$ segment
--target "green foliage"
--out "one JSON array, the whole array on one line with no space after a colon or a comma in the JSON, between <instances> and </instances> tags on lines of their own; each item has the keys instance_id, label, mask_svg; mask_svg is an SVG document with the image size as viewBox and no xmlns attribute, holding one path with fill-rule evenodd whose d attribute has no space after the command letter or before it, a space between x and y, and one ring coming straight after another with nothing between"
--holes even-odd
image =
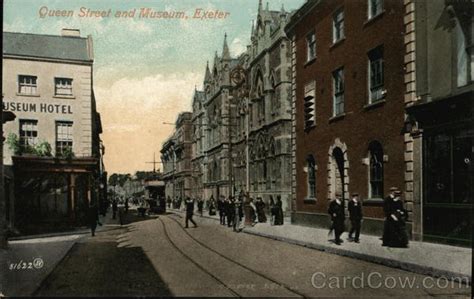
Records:
<instances>
[{"instance_id":1,"label":"green foliage","mask_svg":"<svg viewBox=\"0 0 474 299\"><path fill-rule=\"evenodd\" d=\"M46 141L43 141L39 143L33 148L33 153L41 157L51 157L52 155L52 149L50 144Z\"/></svg>"},{"instance_id":2,"label":"green foliage","mask_svg":"<svg viewBox=\"0 0 474 299\"><path fill-rule=\"evenodd\" d=\"M62 153L62 157L67 159L71 159L75 157L75 155L71 147L69 146L68 146L64 149L63 149Z\"/></svg>"},{"instance_id":3,"label":"green foliage","mask_svg":"<svg viewBox=\"0 0 474 299\"><path fill-rule=\"evenodd\" d=\"M51 151L52 153L51 146L47 141L42 141L34 146L27 145L25 146L21 146L19 138L16 134L10 133L7 137L6 143L11 151L13 151L14 155L30 154L41 157L48 157L52 156Z\"/></svg>"},{"instance_id":4,"label":"green foliage","mask_svg":"<svg viewBox=\"0 0 474 299\"><path fill-rule=\"evenodd\" d=\"M117 174L115 173L110 176L109 177L108 184L111 186L116 186L118 185L122 187L124 186L125 182L131 179L131 175L129 174Z\"/></svg>"},{"instance_id":5,"label":"green foliage","mask_svg":"<svg viewBox=\"0 0 474 299\"><path fill-rule=\"evenodd\" d=\"M7 137L6 143L11 151L15 154L13 155L20 155L21 153L21 148L18 136L16 134L12 133L9 133Z\"/></svg>"}]
</instances>

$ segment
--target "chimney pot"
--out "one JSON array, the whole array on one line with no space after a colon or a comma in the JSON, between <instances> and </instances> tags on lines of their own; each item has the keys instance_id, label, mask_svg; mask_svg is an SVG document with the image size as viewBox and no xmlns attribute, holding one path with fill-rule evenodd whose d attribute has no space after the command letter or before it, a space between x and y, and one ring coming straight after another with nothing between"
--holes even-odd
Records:
<instances>
[{"instance_id":1,"label":"chimney pot","mask_svg":"<svg viewBox=\"0 0 474 299\"><path fill-rule=\"evenodd\" d=\"M74 37L80 37L80 31L79 29L75 29L63 28L61 31L61 36Z\"/></svg>"}]
</instances>

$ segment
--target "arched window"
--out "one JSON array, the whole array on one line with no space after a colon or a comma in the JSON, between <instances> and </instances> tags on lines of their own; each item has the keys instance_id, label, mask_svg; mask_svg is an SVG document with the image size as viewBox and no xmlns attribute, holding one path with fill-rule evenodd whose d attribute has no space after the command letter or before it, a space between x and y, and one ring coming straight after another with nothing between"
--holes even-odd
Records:
<instances>
[{"instance_id":1,"label":"arched window","mask_svg":"<svg viewBox=\"0 0 474 299\"><path fill-rule=\"evenodd\" d=\"M314 157L310 154L307 159L307 184L308 188L307 197L311 199L315 199L316 197L316 163Z\"/></svg>"},{"instance_id":2,"label":"arched window","mask_svg":"<svg viewBox=\"0 0 474 299\"><path fill-rule=\"evenodd\" d=\"M264 121L265 117L265 107L264 88L263 77L261 72L259 69L256 76L255 87L256 85L256 96L258 100L258 118L260 121Z\"/></svg>"},{"instance_id":3,"label":"arched window","mask_svg":"<svg viewBox=\"0 0 474 299\"><path fill-rule=\"evenodd\" d=\"M372 141L369 145L369 169L370 187L369 189L371 198L383 198L384 191L383 188L384 183L383 166L383 149L381 144L377 141Z\"/></svg>"}]
</instances>

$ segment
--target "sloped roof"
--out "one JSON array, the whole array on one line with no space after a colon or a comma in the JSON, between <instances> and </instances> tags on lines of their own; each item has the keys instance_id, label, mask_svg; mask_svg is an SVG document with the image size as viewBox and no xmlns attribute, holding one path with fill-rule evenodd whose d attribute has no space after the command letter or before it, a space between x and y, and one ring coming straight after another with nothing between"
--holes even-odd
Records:
<instances>
[{"instance_id":1,"label":"sloped roof","mask_svg":"<svg viewBox=\"0 0 474 299\"><path fill-rule=\"evenodd\" d=\"M10 55L30 57L49 58L65 60L92 61L92 57L89 56L88 43L87 38L79 37L74 37L54 35L46 35L25 33L7 32L3 32L3 55Z\"/></svg>"}]
</instances>

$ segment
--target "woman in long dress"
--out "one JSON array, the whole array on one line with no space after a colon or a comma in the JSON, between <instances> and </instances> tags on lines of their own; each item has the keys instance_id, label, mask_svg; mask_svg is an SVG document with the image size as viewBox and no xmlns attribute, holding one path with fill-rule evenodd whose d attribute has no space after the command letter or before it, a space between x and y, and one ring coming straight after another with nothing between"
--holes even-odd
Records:
<instances>
[{"instance_id":1,"label":"woman in long dress","mask_svg":"<svg viewBox=\"0 0 474 299\"><path fill-rule=\"evenodd\" d=\"M277 209L276 214L276 219L275 224L278 225L283 225L284 221L284 217L283 213L281 197L279 194L277 197L276 205Z\"/></svg>"},{"instance_id":2,"label":"woman in long dress","mask_svg":"<svg viewBox=\"0 0 474 299\"><path fill-rule=\"evenodd\" d=\"M389 215L388 220L388 236L387 245L391 247L399 247L404 248L408 247L408 238L406 228L407 213L404 207L403 201L400 196L401 196L401 192L396 190L395 195L392 201L388 205L388 211Z\"/></svg>"},{"instance_id":3,"label":"woman in long dress","mask_svg":"<svg viewBox=\"0 0 474 299\"><path fill-rule=\"evenodd\" d=\"M274 201L273 196L270 195L270 224L273 225L277 225L277 209L278 209Z\"/></svg>"},{"instance_id":4,"label":"woman in long dress","mask_svg":"<svg viewBox=\"0 0 474 299\"><path fill-rule=\"evenodd\" d=\"M263 223L267 221L266 217L264 207L265 209L265 204L262 199L263 198L259 198L261 197L257 198L256 208L257 210L258 222Z\"/></svg>"}]
</instances>

